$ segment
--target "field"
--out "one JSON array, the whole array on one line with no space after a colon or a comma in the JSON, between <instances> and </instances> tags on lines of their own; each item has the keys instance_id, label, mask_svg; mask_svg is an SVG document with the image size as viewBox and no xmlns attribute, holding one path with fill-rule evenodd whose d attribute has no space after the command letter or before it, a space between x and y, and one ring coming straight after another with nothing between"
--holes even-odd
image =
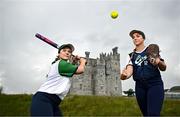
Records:
<instances>
[{"instance_id":1,"label":"field","mask_svg":"<svg viewBox=\"0 0 180 117\"><path fill-rule=\"evenodd\" d=\"M64 101L60 104L64 116L141 116L141 114L136 101L134 97L117 97L97 96L76 96L70 95L72 96L67 96ZM0 97L0 116L30 116L29 112L31 101L32 95L20 94L22 95L9 95L1 94ZM180 98L179 100L175 99L165 99L163 107L161 114L163 116L180 116Z\"/></svg>"}]
</instances>

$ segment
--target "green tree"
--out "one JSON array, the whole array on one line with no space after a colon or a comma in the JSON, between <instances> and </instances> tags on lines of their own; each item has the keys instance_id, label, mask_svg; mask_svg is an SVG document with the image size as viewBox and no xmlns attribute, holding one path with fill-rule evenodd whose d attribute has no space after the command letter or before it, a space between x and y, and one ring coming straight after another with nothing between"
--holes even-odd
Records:
<instances>
[{"instance_id":1,"label":"green tree","mask_svg":"<svg viewBox=\"0 0 180 117\"><path fill-rule=\"evenodd\" d=\"M122 91L125 92L123 93L128 95L126 96L134 96L135 92L134 93L133 89L130 88L130 89L126 91Z\"/></svg>"}]
</instances>

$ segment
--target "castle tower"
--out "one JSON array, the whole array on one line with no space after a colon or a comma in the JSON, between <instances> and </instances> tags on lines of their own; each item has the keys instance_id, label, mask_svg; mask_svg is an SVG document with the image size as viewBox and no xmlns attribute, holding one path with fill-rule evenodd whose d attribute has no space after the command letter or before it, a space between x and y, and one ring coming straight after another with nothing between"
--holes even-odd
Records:
<instances>
[{"instance_id":1,"label":"castle tower","mask_svg":"<svg viewBox=\"0 0 180 117\"><path fill-rule=\"evenodd\" d=\"M90 52L86 51L85 54L87 59L89 59Z\"/></svg>"},{"instance_id":2,"label":"castle tower","mask_svg":"<svg viewBox=\"0 0 180 117\"><path fill-rule=\"evenodd\" d=\"M95 87L95 95L106 95L106 81L105 76L106 78L105 73L105 63L104 56L106 56L106 55L102 53L101 55L100 53L100 59L97 59L97 64L95 69L96 69L94 82L95 84L94 83Z\"/></svg>"},{"instance_id":3,"label":"castle tower","mask_svg":"<svg viewBox=\"0 0 180 117\"><path fill-rule=\"evenodd\" d=\"M105 75L106 83L106 95L110 95L109 96L113 95L118 96L122 95L122 89L121 82L119 76L120 78L119 74L120 76L120 54L118 54L117 50L118 48L116 47L112 49L113 53L111 53L104 57L105 61L105 71L106 77Z\"/></svg>"},{"instance_id":4,"label":"castle tower","mask_svg":"<svg viewBox=\"0 0 180 117\"><path fill-rule=\"evenodd\" d=\"M107 83L108 95L111 95L118 96L122 95L122 86L120 78L120 54L118 54L117 50L119 49L116 47L112 49L113 53L114 54L110 54L109 58L106 63L106 71L108 71L107 73L111 72L109 73L111 74L107 74Z\"/></svg>"}]
</instances>

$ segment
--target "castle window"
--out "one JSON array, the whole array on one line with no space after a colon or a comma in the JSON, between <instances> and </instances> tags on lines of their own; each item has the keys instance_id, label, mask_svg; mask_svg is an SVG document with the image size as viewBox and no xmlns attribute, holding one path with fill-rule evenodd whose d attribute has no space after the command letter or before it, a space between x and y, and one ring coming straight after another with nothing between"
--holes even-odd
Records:
<instances>
[{"instance_id":1,"label":"castle window","mask_svg":"<svg viewBox=\"0 0 180 117\"><path fill-rule=\"evenodd\" d=\"M115 87L115 91L117 91L117 87Z\"/></svg>"},{"instance_id":2,"label":"castle window","mask_svg":"<svg viewBox=\"0 0 180 117\"><path fill-rule=\"evenodd\" d=\"M82 90L82 84L80 84L80 90Z\"/></svg>"},{"instance_id":3,"label":"castle window","mask_svg":"<svg viewBox=\"0 0 180 117\"><path fill-rule=\"evenodd\" d=\"M103 89L103 86L101 86L100 89Z\"/></svg>"}]
</instances>

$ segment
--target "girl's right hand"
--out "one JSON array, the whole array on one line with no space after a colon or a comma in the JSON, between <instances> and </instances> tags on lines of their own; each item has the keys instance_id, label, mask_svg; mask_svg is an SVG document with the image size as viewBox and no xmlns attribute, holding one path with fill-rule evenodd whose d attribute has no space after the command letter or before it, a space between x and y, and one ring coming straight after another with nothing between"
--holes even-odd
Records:
<instances>
[{"instance_id":1,"label":"girl's right hand","mask_svg":"<svg viewBox=\"0 0 180 117\"><path fill-rule=\"evenodd\" d=\"M122 71L121 76L120 74L120 79L123 80L125 80L129 78L133 75L133 66L131 65L127 65L125 69L123 70Z\"/></svg>"},{"instance_id":2,"label":"girl's right hand","mask_svg":"<svg viewBox=\"0 0 180 117\"><path fill-rule=\"evenodd\" d=\"M123 69L125 70L122 70L121 77L120 75L121 80L123 80L127 79L128 76L127 69Z\"/></svg>"}]
</instances>

